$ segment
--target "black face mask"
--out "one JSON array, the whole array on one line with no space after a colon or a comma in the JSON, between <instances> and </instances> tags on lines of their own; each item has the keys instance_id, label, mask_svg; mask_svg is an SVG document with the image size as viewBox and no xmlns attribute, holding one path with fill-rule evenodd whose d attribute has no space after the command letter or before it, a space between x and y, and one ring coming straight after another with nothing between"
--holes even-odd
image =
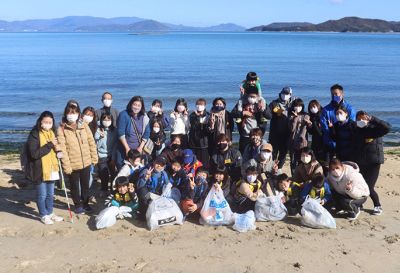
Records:
<instances>
[{"instance_id":1,"label":"black face mask","mask_svg":"<svg viewBox=\"0 0 400 273\"><path fill-rule=\"evenodd\" d=\"M174 151L179 149L180 147L180 145L178 144L172 144L171 147L172 151L173 149Z\"/></svg>"},{"instance_id":2,"label":"black face mask","mask_svg":"<svg viewBox=\"0 0 400 273\"><path fill-rule=\"evenodd\" d=\"M221 143L217 145L219 150L222 151L224 151L228 146L228 144L226 143Z\"/></svg>"}]
</instances>

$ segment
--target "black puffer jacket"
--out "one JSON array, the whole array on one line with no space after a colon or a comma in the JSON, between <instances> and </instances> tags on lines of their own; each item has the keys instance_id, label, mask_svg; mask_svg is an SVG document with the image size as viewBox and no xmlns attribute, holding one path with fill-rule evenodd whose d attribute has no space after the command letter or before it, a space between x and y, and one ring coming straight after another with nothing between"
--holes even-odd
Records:
<instances>
[{"instance_id":1,"label":"black puffer jacket","mask_svg":"<svg viewBox=\"0 0 400 273\"><path fill-rule=\"evenodd\" d=\"M28 149L28 158L30 166L29 169L30 173L29 175L33 183L39 183L43 182L42 162L41 158L49 153L54 146L51 142L50 142L40 148L39 131L35 126L30 133L27 141Z\"/></svg>"},{"instance_id":2,"label":"black puffer jacket","mask_svg":"<svg viewBox=\"0 0 400 273\"><path fill-rule=\"evenodd\" d=\"M390 130L391 126L390 124L377 118L372 116L367 126L363 128L356 128L354 138L355 141L354 146L355 162L359 165L363 166L373 164L383 164L384 162L383 140L382 137L387 134Z\"/></svg>"},{"instance_id":3,"label":"black puffer jacket","mask_svg":"<svg viewBox=\"0 0 400 273\"><path fill-rule=\"evenodd\" d=\"M194 112L190 114L189 118L190 122L189 143L189 147L192 148L208 148L209 144L208 143L210 133L208 125L209 116L210 116L208 112L204 112L204 114L200 116ZM200 119L204 119L203 123Z\"/></svg>"}]
</instances>

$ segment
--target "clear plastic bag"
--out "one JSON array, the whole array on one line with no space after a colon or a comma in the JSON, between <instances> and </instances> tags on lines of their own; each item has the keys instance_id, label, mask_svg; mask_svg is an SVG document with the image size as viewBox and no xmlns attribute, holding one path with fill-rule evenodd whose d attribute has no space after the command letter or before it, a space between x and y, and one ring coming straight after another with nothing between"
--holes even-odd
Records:
<instances>
[{"instance_id":1,"label":"clear plastic bag","mask_svg":"<svg viewBox=\"0 0 400 273\"><path fill-rule=\"evenodd\" d=\"M255 230L256 228L255 222L256 220L255 216L254 211L250 210L243 214L235 214L235 222L233 226L233 229L240 232L246 232L251 230Z\"/></svg>"},{"instance_id":2,"label":"clear plastic bag","mask_svg":"<svg viewBox=\"0 0 400 273\"><path fill-rule=\"evenodd\" d=\"M183 224L183 215L180 209L174 200L164 197L159 197L151 202L146 213L147 225L150 230L154 230L162 226L178 224L181 225Z\"/></svg>"},{"instance_id":3,"label":"clear plastic bag","mask_svg":"<svg viewBox=\"0 0 400 273\"><path fill-rule=\"evenodd\" d=\"M302 217L302 223L308 227L317 228L327 228L334 229L336 228L336 224L335 220L332 216L320 203L319 199L313 199L308 196L302 205L301 213Z\"/></svg>"},{"instance_id":4,"label":"clear plastic bag","mask_svg":"<svg viewBox=\"0 0 400 273\"><path fill-rule=\"evenodd\" d=\"M117 219L117 217L120 213L120 211L118 207L112 206L104 209L96 216L95 220L97 229L101 229L108 228L112 226L116 223Z\"/></svg>"},{"instance_id":5,"label":"clear plastic bag","mask_svg":"<svg viewBox=\"0 0 400 273\"><path fill-rule=\"evenodd\" d=\"M211 189L208 194L206 198L203 206L200 212L201 217L200 218L200 223L203 224L218 226L221 225L232 225L234 222L234 215L228 203L225 198L222 190L218 190L217 191L215 187L211 187Z\"/></svg>"},{"instance_id":6,"label":"clear plastic bag","mask_svg":"<svg viewBox=\"0 0 400 273\"><path fill-rule=\"evenodd\" d=\"M264 194L261 194L256 201L255 206L255 216L257 221L277 221L281 220L285 218L287 214L287 209L284 204L283 204L280 196L272 196L268 197Z\"/></svg>"}]
</instances>

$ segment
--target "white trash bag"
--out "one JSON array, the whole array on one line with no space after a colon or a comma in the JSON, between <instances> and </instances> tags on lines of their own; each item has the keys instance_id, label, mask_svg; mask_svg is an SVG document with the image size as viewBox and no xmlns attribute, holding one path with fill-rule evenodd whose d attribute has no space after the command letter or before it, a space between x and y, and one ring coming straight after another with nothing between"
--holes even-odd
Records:
<instances>
[{"instance_id":1,"label":"white trash bag","mask_svg":"<svg viewBox=\"0 0 400 273\"><path fill-rule=\"evenodd\" d=\"M306 226L314 228L327 228L334 229L336 228L336 224L335 220L332 216L320 203L319 199L313 199L308 196L302 205L301 213L302 217L302 223Z\"/></svg>"},{"instance_id":2,"label":"white trash bag","mask_svg":"<svg viewBox=\"0 0 400 273\"><path fill-rule=\"evenodd\" d=\"M162 226L178 224L181 225L183 224L183 215L180 209L174 200L164 197L159 197L151 202L148 208L146 213L147 225L150 230L154 230Z\"/></svg>"},{"instance_id":3,"label":"white trash bag","mask_svg":"<svg viewBox=\"0 0 400 273\"><path fill-rule=\"evenodd\" d=\"M245 232L256 229L255 221L256 221L255 215L253 210L250 210L243 214L236 214L235 212L235 222L233 226L233 229L240 232Z\"/></svg>"},{"instance_id":4,"label":"white trash bag","mask_svg":"<svg viewBox=\"0 0 400 273\"><path fill-rule=\"evenodd\" d=\"M117 219L116 219L120 212L119 208L115 206L111 206L104 209L96 216L95 220L97 229L101 229L108 228L112 226L116 223Z\"/></svg>"},{"instance_id":5,"label":"white trash bag","mask_svg":"<svg viewBox=\"0 0 400 273\"><path fill-rule=\"evenodd\" d=\"M201 217L200 218L200 224L204 224L216 226L225 225L232 225L234 222L234 215L228 203L225 198L222 190L216 190L215 186L211 188L206 198L203 206L200 212Z\"/></svg>"},{"instance_id":6,"label":"white trash bag","mask_svg":"<svg viewBox=\"0 0 400 273\"><path fill-rule=\"evenodd\" d=\"M264 193L257 198L255 205L255 216L257 221L277 221L281 220L285 218L287 214L287 209L283 203L280 196L273 196L267 197Z\"/></svg>"}]
</instances>

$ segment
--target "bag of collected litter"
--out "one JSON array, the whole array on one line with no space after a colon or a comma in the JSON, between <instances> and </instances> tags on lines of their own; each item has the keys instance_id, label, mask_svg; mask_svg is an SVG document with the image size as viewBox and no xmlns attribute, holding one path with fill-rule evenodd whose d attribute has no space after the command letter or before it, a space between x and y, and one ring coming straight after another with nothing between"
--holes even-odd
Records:
<instances>
[{"instance_id":1,"label":"bag of collected litter","mask_svg":"<svg viewBox=\"0 0 400 273\"><path fill-rule=\"evenodd\" d=\"M257 198L255 205L255 216L257 221L277 221L281 220L285 218L287 214L287 209L284 204L283 204L280 196L271 196L267 197L264 193Z\"/></svg>"},{"instance_id":2,"label":"bag of collected litter","mask_svg":"<svg viewBox=\"0 0 400 273\"><path fill-rule=\"evenodd\" d=\"M183 224L183 214L174 200L169 198L163 197L159 197L151 202L146 213L147 225L150 230L154 230L162 226L178 224L181 225Z\"/></svg>"},{"instance_id":3,"label":"bag of collected litter","mask_svg":"<svg viewBox=\"0 0 400 273\"><path fill-rule=\"evenodd\" d=\"M317 228L329 228L333 229L336 228L336 224L335 220L329 212L321 205L319 200L311 198L308 195L302 206L301 212L302 218L302 223L308 227Z\"/></svg>"},{"instance_id":4,"label":"bag of collected litter","mask_svg":"<svg viewBox=\"0 0 400 273\"><path fill-rule=\"evenodd\" d=\"M200 212L201 217L200 218L200 223L210 225L232 225L234 222L234 216L230 207L228 203L225 198L222 190L218 190L217 191L215 187L211 187L211 189L208 194L206 198L203 206Z\"/></svg>"},{"instance_id":5,"label":"bag of collected litter","mask_svg":"<svg viewBox=\"0 0 400 273\"><path fill-rule=\"evenodd\" d=\"M116 223L117 219L116 218L120 213L120 212L119 208L115 206L111 206L104 209L96 216L95 220L97 229L102 229L107 228L112 226Z\"/></svg>"},{"instance_id":6,"label":"bag of collected litter","mask_svg":"<svg viewBox=\"0 0 400 273\"><path fill-rule=\"evenodd\" d=\"M233 226L233 229L240 232L246 232L250 230L255 230L256 228L255 222L256 220L255 216L254 211L250 210L243 214L235 214L235 222Z\"/></svg>"}]
</instances>

